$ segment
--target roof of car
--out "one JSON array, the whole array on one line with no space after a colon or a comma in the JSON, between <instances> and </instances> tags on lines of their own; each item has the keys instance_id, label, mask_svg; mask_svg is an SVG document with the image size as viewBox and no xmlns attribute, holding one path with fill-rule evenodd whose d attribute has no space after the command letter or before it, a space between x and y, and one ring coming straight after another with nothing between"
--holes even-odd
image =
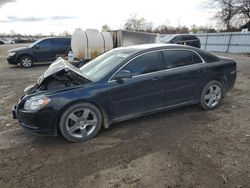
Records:
<instances>
[{"instance_id":1,"label":"roof of car","mask_svg":"<svg viewBox=\"0 0 250 188\"><path fill-rule=\"evenodd\" d=\"M72 37L63 37L57 36L59 37L48 37L40 38L41 40L48 39L62 39L60 38L65 39L70 39Z\"/></svg>"},{"instance_id":2,"label":"roof of car","mask_svg":"<svg viewBox=\"0 0 250 188\"><path fill-rule=\"evenodd\" d=\"M170 34L168 35L162 36L161 40L162 39L167 38L173 38L177 36L181 36L192 37L196 37L197 39L197 36L193 34Z\"/></svg>"},{"instance_id":3,"label":"roof of car","mask_svg":"<svg viewBox=\"0 0 250 188\"><path fill-rule=\"evenodd\" d=\"M172 35L179 36L196 36L193 34L174 34Z\"/></svg>"},{"instance_id":4,"label":"roof of car","mask_svg":"<svg viewBox=\"0 0 250 188\"><path fill-rule=\"evenodd\" d=\"M121 50L127 50L131 51L130 50L135 52L151 50L166 49L177 48L190 49L194 49L194 47L182 45L174 44L155 43L151 44L146 44L136 45L124 47L117 48Z\"/></svg>"}]
</instances>

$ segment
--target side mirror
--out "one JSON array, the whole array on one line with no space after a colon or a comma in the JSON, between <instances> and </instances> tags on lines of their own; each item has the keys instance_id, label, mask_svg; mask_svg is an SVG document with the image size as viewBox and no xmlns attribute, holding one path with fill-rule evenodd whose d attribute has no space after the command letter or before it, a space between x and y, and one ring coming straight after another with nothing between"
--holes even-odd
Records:
<instances>
[{"instance_id":1,"label":"side mirror","mask_svg":"<svg viewBox=\"0 0 250 188\"><path fill-rule=\"evenodd\" d=\"M114 77L115 80L121 80L127 78L132 78L132 73L130 71L126 70L122 70L118 72Z\"/></svg>"},{"instance_id":2,"label":"side mirror","mask_svg":"<svg viewBox=\"0 0 250 188\"><path fill-rule=\"evenodd\" d=\"M36 44L35 47L37 49L41 48L40 47L39 44Z\"/></svg>"}]
</instances>

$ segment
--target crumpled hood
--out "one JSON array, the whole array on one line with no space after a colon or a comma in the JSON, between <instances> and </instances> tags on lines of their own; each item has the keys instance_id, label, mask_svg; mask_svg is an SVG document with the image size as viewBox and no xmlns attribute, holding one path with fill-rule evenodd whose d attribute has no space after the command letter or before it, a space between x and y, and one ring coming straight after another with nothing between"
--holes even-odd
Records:
<instances>
[{"instance_id":1,"label":"crumpled hood","mask_svg":"<svg viewBox=\"0 0 250 188\"><path fill-rule=\"evenodd\" d=\"M26 87L24 91L27 94L32 94L50 90L50 91L54 90L59 89L59 90L63 88L68 87L83 85L92 82L86 78L82 72L78 68L71 64L67 61L60 57L55 61L55 62L51 64L47 70L44 73L38 80L36 84Z\"/></svg>"},{"instance_id":2,"label":"crumpled hood","mask_svg":"<svg viewBox=\"0 0 250 188\"><path fill-rule=\"evenodd\" d=\"M71 71L72 71L80 76L84 77L83 73L78 68L71 64L67 61L60 57L56 60L56 61L52 63L42 76L38 79L38 84L40 85L45 79L46 78L56 73L62 71L60 70L65 70L66 72Z\"/></svg>"}]
</instances>

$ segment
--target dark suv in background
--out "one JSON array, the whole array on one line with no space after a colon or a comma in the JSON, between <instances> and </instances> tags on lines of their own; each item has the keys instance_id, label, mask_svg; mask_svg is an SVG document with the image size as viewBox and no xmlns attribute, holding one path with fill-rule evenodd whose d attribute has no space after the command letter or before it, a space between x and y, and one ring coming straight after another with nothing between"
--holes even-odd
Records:
<instances>
[{"instance_id":1,"label":"dark suv in background","mask_svg":"<svg viewBox=\"0 0 250 188\"><path fill-rule=\"evenodd\" d=\"M52 37L50 38L45 38L38 40L26 47L16 48L8 51L8 56L7 60L9 64L15 64L15 65L19 64L24 67L27 68L31 67L35 62L47 62L56 60L57 57L62 56L62 57L66 56L70 49L71 38L69 37Z\"/></svg>"},{"instance_id":2,"label":"dark suv in background","mask_svg":"<svg viewBox=\"0 0 250 188\"><path fill-rule=\"evenodd\" d=\"M165 43L179 44L183 45L187 45L199 48L201 47L199 38L194 35L180 34L175 34L173 35L169 35L164 37L160 39L160 42Z\"/></svg>"}]
</instances>

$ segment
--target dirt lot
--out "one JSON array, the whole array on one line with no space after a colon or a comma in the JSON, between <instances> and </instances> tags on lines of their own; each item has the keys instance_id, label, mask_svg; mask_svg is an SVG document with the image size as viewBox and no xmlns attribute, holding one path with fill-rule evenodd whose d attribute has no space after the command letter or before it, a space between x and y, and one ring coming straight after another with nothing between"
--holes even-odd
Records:
<instances>
[{"instance_id":1,"label":"dirt lot","mask_svg":"<svg viewBox=\"0 0 250 188\"><path fill-rule=\"evenodd\" d=\"M12 119L10 111L12 107L23 93L24 87L34 82L46 68L48 64L36 66L30 69L24 69L17 66L11 66L7 64L6 59L7 50L18 45L1 45L0 50L0 182L0 187L79 187L166 187L171 188L190 187L232 187L236 188L245 187L250 187L250 85L250 56L244 55L222 54L236 59L238 63L238 78L235 87L227 95L221 107L213 111L202 111L196 106L187 107L180 109L161 113L112 125L110 129L103 131L95 138L84 143L72 144L61 138L34 136L24 130Z\"/></svg>"}]
</instances>

